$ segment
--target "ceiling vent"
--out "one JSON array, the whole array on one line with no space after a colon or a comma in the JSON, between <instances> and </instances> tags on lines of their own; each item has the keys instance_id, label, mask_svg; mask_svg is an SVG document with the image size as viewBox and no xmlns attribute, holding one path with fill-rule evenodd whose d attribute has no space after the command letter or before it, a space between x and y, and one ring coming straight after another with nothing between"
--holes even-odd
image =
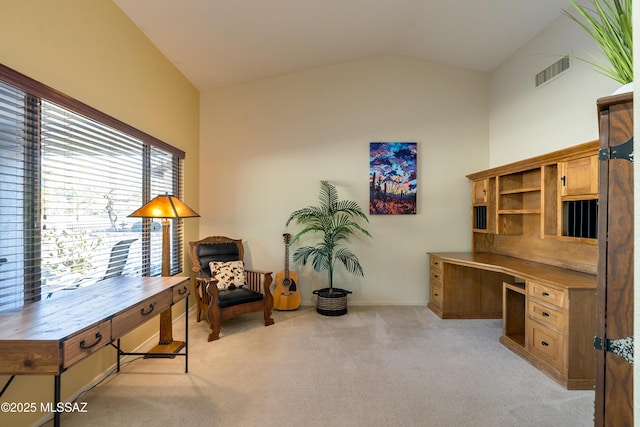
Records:
<instances>
[{"instance_id":1,"label":"ceiling vent","mask_svg":"<svg viewBox=\"0 0 640 427\"><path fill-rule=\"evenodd\" d=\"M569 69L570 65L570 59L568 54L545 69L535 75L535 86L539 87L553 79L565 71Z\"/></svg>"}]
</instances>

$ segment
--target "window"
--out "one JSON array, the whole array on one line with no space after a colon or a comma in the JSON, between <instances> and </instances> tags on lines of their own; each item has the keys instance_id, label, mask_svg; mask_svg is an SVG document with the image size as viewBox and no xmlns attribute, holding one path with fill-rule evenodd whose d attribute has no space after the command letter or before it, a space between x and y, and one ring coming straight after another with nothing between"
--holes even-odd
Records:
<instances>
[{"instance_id":1,"label":"window","mask_svg":"<svg viewBox=\"0 0 640 427\"><path fill-rule=\"evenodd\" d=\"M80 287L99 283L107 274L144 275L160 276L161 272L161 224L148 219L128 218L129 214L157 195L167 193L181 197L183 152L0 65L0 311L15 308L32 301L61 298ZM182 222L174 219L171 228L171 274L179 273L182 265Z\"/></svg>"}]
</instances>

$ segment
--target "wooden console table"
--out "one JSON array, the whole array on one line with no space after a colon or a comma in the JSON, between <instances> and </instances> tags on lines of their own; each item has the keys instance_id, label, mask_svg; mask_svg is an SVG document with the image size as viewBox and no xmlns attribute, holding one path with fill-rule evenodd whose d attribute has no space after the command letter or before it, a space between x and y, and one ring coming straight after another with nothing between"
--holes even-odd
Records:
<instances>
[{"instance_id":1,"label":"wooden console table","mask_svg":"<svg viewBox=\"0 0 640 427\"><path fill-rule=\"evenodd\" d=\"M185 277L130 277L120 276L89 287L74 289L64 298L27 304L20 309L0 314L0 374L12 375L5 389L16 375L55 375L54 390L54 404L60 403L60 376L68 368L109 344L117 349L117 370L120 366L120 357L124 355L144 355L152 357L185 356L185 372L188 372L188 316L185 315L185 332L184 353L127 353L120 349L120 338L183 299L188 309L189 280ZM54 424L58 427L60 412L54 412Z\"/></svg>"},{"instance_id":2,"label":"wooden console table","mask_svg":"<svg viewBox=\"0 0 640 427\"><path fill-rule=\"evenodd\" d=\"M595 275L589 274L512 257L488 253L430 253L430 300L428 307L441 318L503 318L503 333L500 340L504 345L524 358L568 389L592 389L595 381L595 353L593 349L593 338L595 334L595 295L597 280Z\"/></svg>"}]
</instances>

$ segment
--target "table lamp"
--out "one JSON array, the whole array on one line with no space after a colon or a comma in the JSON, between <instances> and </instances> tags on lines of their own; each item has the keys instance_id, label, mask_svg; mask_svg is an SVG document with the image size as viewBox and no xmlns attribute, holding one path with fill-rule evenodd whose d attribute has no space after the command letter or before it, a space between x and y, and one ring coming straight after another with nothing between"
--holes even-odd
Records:
<instances>
[{"instance_id":1,"label":"table lamp","mask_svg":"<svg viewBox=\"0 0 640 427\"><path fill-rule=\"evenodd\" d=\"M162 276L170 276L170 218L184 218L199 217L199 215L180 200L176 196L165 194L156 197L129 215L127 217L156 218L162 218ZM169 308L160 314L160 329L159 344L149 351L152 353L162 353L166 354L179 352L184 347L184 342L180 341L174 341L172 335L172 309Z\"/></svg>"}]
</instances>

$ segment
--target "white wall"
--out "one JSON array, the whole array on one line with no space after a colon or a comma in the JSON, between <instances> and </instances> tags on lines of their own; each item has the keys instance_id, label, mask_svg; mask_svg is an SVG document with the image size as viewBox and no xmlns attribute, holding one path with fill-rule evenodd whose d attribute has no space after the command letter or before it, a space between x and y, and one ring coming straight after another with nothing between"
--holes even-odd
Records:
<instances>
[{"instance_id":1,"label":"white wall","mask_svg":"<svg viewBox=\"0 0 640 427\"><path fill-rule=\"evenodd\" d=\"M490 163L492 167L515 161L593 140L598 139L598 126L596 100L601 97L610 95L620 84L596 72L591 65L572 58L570 69L540 87L535 88L535 75L567 54L589 59L601 58L597 47L584 30L562 15L542 32L520 49L491 74L490 135Z\"/></svg>"},{"instance_id":2,"label":"white wall","mask_svg":"<svg viewBox=\"0 0 640 427\"><path fill-rule=\"evenodd\" d=\"M465 175L488 167L489 107L489 75L397 56L379 56L209 91L201 94L200 201L200 236L220 234L243 239L248 250L247 261L256 268L282 270L284 259L282 233L286 231L285 223L292 210L317 203L320 178L336 184L341 197L356 200L368 211L369 141L405 141L418 143L418 215L402 216L370 216L369 230L375 238L370 241L357 241L354 249L364 267L365 279L338 277L334 285L354 291L349 304L425 304L428 299L428 264L426 251L470 250L469 187ZM296 267L300 276L301 292L305 303L311 303L311 290L326 286L326 277Z\"/></svg>"}]
</instances>

